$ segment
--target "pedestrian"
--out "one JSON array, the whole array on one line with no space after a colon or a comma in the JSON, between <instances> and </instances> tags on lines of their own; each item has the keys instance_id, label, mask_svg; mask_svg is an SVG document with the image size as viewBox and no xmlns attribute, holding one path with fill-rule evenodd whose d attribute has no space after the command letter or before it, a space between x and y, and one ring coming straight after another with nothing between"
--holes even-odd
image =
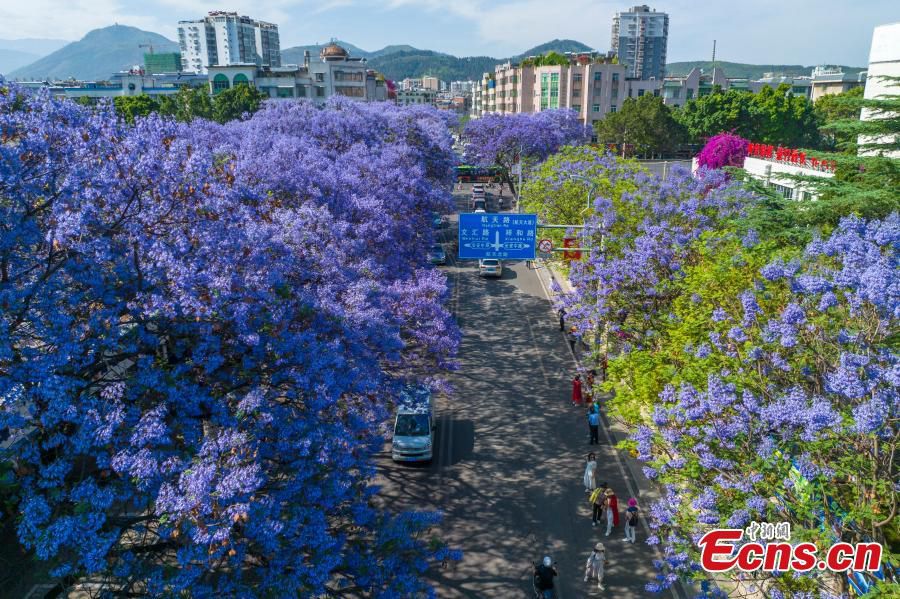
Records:
<instances>
[{"instance_id":1,"label":"pedestrian","mask_svg":"<svg viewBox=\"0 0 900 599\"><path fill-rule=\"evenodd\" d=\"M568 341L570 345L572 351L574 354L575 347L577 340L576 331L577 333L577 327L573 326L569 328L568 337Z\"/></svg>"},{"instance_id":2,"label":"pedestrian","mask_svg":"<svg viewBox=\"0 0 900 599\"><path fill-rule=\"evenodd\" d=\"M591 405L590 411L588 414L588 421L590 433L590 437L589 444L592 445L596 444L599 445L599 426L600 420L598 412L595 405Z\"/></svg>"},{"instance_id":3,"label":"pedestrian","mask_svg":"<svg viewBox=\"0 0 900 599\"><path fill-rule=\"evenodd\" d=\"M612 489L608 488L605 492L606 499L605 503L606 509L605 508L607 525L606 536L609 536L614 526L619 526L619 515L616 495Z\"/></svg>"},{"instance_id":4,"label":"pedestrian","mask_svg":"<svg viewBox=\"0 0 900 599\"><path fill-rule=\"evenodd\" d=\"M572 384L572 405L581 404L583 399L582 394L582 385L580 375L576 373L573 379Z\"/></svg>"},{"instance_id":5,"label":"pedestrian","mask_svg":"<svg viewBox=\"0 0 900 599\"><path fill-rule=\"evenodd\" d=\"M589 401L591 401L593 397L593 388L596 372L594 369L590 369L586 377L586 393Z\"/></svg>"},{"instance_id":6,"label":"pedestrian","mask_svg":"<svg viewBox=\"0 0 900 599\"><path fill-rule=\"evenodd\" d=\"M583 483L585 487L585 493L591 493L596 487L596 469L597 465L596 458L594 453L588 453L583 479Z\"/></svg>"},{"instance_id":7,"label":"pedestrian","mask_svg":"<svg viewBox=\"0 0 900 599\"><path fill-rule=\"evenodd\" d=\"M564 309L560 308L558 312L559 323L560 331L563 332L565 331L565 317L566 313Z\"/></svg>"},{"instance_id":8,"label":"pedestrian","mask_svg":"<svg viewBox=\"0 0 900 599\"><path fill-rule=\"evenodd\" d=\"M603 580L607 563L604 544L597 542L586 562L584 582L597 578L599 590L604 591Z\"/></svg>"},{"instance_id":9,"label":"pedestrian","mask_svg":"<svg viewBox=\"0 0 900 599\"><path fill-rule=\"evenodd\" d=\"M603 512L603 508L605 501L605 495L606 483L602 482L597 488L592 491L589 497L589 502L592 509L592 526L596 527L602 518Z\"/></svg>"},{"instance_id":10,"label":"pedestrian","mask_svg":"<svg viewBox=\"0 0 900 599\"><path fill-rule=\"evenodd\" d=\"M630 498L628 501L628 507L625 513L625 531L626 541L633 543L635 542L636 527L638 523L638 513L637 502L635 498Z\"/></svg>"}]
</instances>

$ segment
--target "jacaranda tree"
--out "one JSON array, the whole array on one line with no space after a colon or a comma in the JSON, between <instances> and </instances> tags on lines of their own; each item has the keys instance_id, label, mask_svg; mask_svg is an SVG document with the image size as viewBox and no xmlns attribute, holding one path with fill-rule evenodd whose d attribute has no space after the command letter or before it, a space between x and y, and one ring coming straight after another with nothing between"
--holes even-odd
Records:
<instances>
[{"instance_id":1,"label":"jacaranda tree","mask_svg":"<svg viewBox=\"0 0 900 599\"><path fill-rule=\"evenodd\" d=\"M507 115L490 114L471 120L466 124L463 134L465 146L465 159L467 163L482 166L500 166L503 179L515 195L515 186L511 174L513 166L521 159L524 169L546 159L565 145L582 145L591 139L591 130L579 120L578 112L567 109L554 109L531 113L520 113Z\"/></svg>"},{"instance_id":2,"label":"jacaranda tree","mask_svg":"<svg viewBox=\"0 0 900 599\"><path fill-rule=\"evenodd\" d=\"M119 595L332 596L412 597L429 591L420 574L436 560L455 556L428 533L439 516L426 513L389 514L372 507L373 454L382 446L381 426L400 387L451 366L459 335L443 303L445 279L422 260L430 237L429 214L449 210L454 155L446 121L434 110L334 101L323 110L304 103L271 105L246 121L179 123L153 115L126 125L107 104L94 111L7 85L0 93L0 426L17 438L14 461L20 499L17 529L21 542L68 582L89 579L102 591Z\"/></svg>"},{"instance_id":3,"label":"jacaranda tree","mask_svg":"<svg viewBox=\"0 0 900 599\"><path fill-rule=\"evenodd\" d=\"M571 279L576 291L562 300L569 319L597 347L604 339L594 334L605 322L614 351L607 389L616 392L610 402L611 414L632 429L628 446L648 463L644 473L662 486L664 498L650 509L651 544L662 545L658 579L647 587L652 591L663 590L680 578L706 578L698 563L700 535L713 528L741 528L753 521L790 522L793 542L811 541L824 549L836 542L877 541L885 546L884 560L896 563L897 521L898 361L896 332L900 313L900 222L896 213L875 222L849 216L833 231L800 248L742 227L744 216L759 200L720 171L701 169L693 178L683 172L663 181L642 173L630 174L634 189L594 202L598 213L593 230L604 235L585 262L574 266ZM730 574L720 590L776 597L835 597L848 590L847 577L815 571L807 574Z\"/></svg>"}]
</instances>

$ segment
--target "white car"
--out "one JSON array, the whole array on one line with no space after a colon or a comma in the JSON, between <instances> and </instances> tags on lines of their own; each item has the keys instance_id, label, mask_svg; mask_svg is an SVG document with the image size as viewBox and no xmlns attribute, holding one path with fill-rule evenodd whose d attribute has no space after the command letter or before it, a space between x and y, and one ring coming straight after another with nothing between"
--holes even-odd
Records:
<instances>
[{"instance_id":1,"label":"white car","mask_svg":"<svg viewBox=\"0 0 900 599\"><path fill-rule=\"evenodd\" d=\"M392 460L400 462L428 462L432 460L435 426L430 392L426 387L407 388L402 394L397 405L392 441Z\"/></svg>"},{"instance_id":2,"label":"white car","mask_svg":"<svg viewBox=\"0 0 900 599\"><path fill-rule=\"evenodd\" d=\"M502 277L503 268L502 261L498 259L487 258L479 260L479 271L481 276L485 276Z\"/></svg>"}]
</instances>

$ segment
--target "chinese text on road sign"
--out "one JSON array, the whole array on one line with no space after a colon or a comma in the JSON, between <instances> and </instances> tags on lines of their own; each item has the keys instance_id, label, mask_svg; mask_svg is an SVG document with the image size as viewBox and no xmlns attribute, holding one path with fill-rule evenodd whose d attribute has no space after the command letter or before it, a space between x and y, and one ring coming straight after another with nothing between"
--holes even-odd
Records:
<instances>
[{"instance_id":1,"label":"chinese text on road sign","mask_svg":"<svg viewBox=\"0 0 900 599\"><path fill-rule=\"evenodd\" d=\"M501 259L522 259L533 260L535 256L537 214L517 214L465 213L459 215L459 258L466 259L496 258Z\"/></svg>"}]
</instances>

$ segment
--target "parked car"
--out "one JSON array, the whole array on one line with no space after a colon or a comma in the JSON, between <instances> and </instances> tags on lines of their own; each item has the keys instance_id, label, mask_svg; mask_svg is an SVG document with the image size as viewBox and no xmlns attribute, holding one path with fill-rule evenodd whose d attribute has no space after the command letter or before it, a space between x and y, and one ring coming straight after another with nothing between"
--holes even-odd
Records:
<instances>
[{"instance_id":1,"label":"parked car","mask_svg":"<svg viewBox=\"0 0 900 599\"><path fill-rule=\"evenodd\" d=\"M479 260L479 271L481 276L487 276L500 277L502 276L503 268L502 261L497 259L486 258Z\"/></svg>"},{"instance_id":2,"label":"parked car","mask_svg":"<svg viewBox=\"0 0 900 599\"><path fill-rule=\"evenodd\" d=\"M475 212L479 211L484 212L486 211L486 201L483 199L474 199L472 204Z\"/></svg>"},{"instance_id":3,"label":"parked car","mask_svg":"<svg viewBox=\"0 0 900 599\"><path fill-rule=\"evenodd\" d=\"M433 455L434 427L434 418L430 391L425 387L409 387L402 392L397 404L397 408L392 439L392 449L391 453L393 461L431 461Z\"/></svg>"},{"instance_id":4,"label":"parked car","mask_svg":"<svg viewBox=\"0 0 900 599\"><path fill-rule=\"evenodd\" d=\"M433 264L443 265L446 264L446 253L441 245L432 245L427 254L429 262Z\"/></svg>"}]
</instances>

